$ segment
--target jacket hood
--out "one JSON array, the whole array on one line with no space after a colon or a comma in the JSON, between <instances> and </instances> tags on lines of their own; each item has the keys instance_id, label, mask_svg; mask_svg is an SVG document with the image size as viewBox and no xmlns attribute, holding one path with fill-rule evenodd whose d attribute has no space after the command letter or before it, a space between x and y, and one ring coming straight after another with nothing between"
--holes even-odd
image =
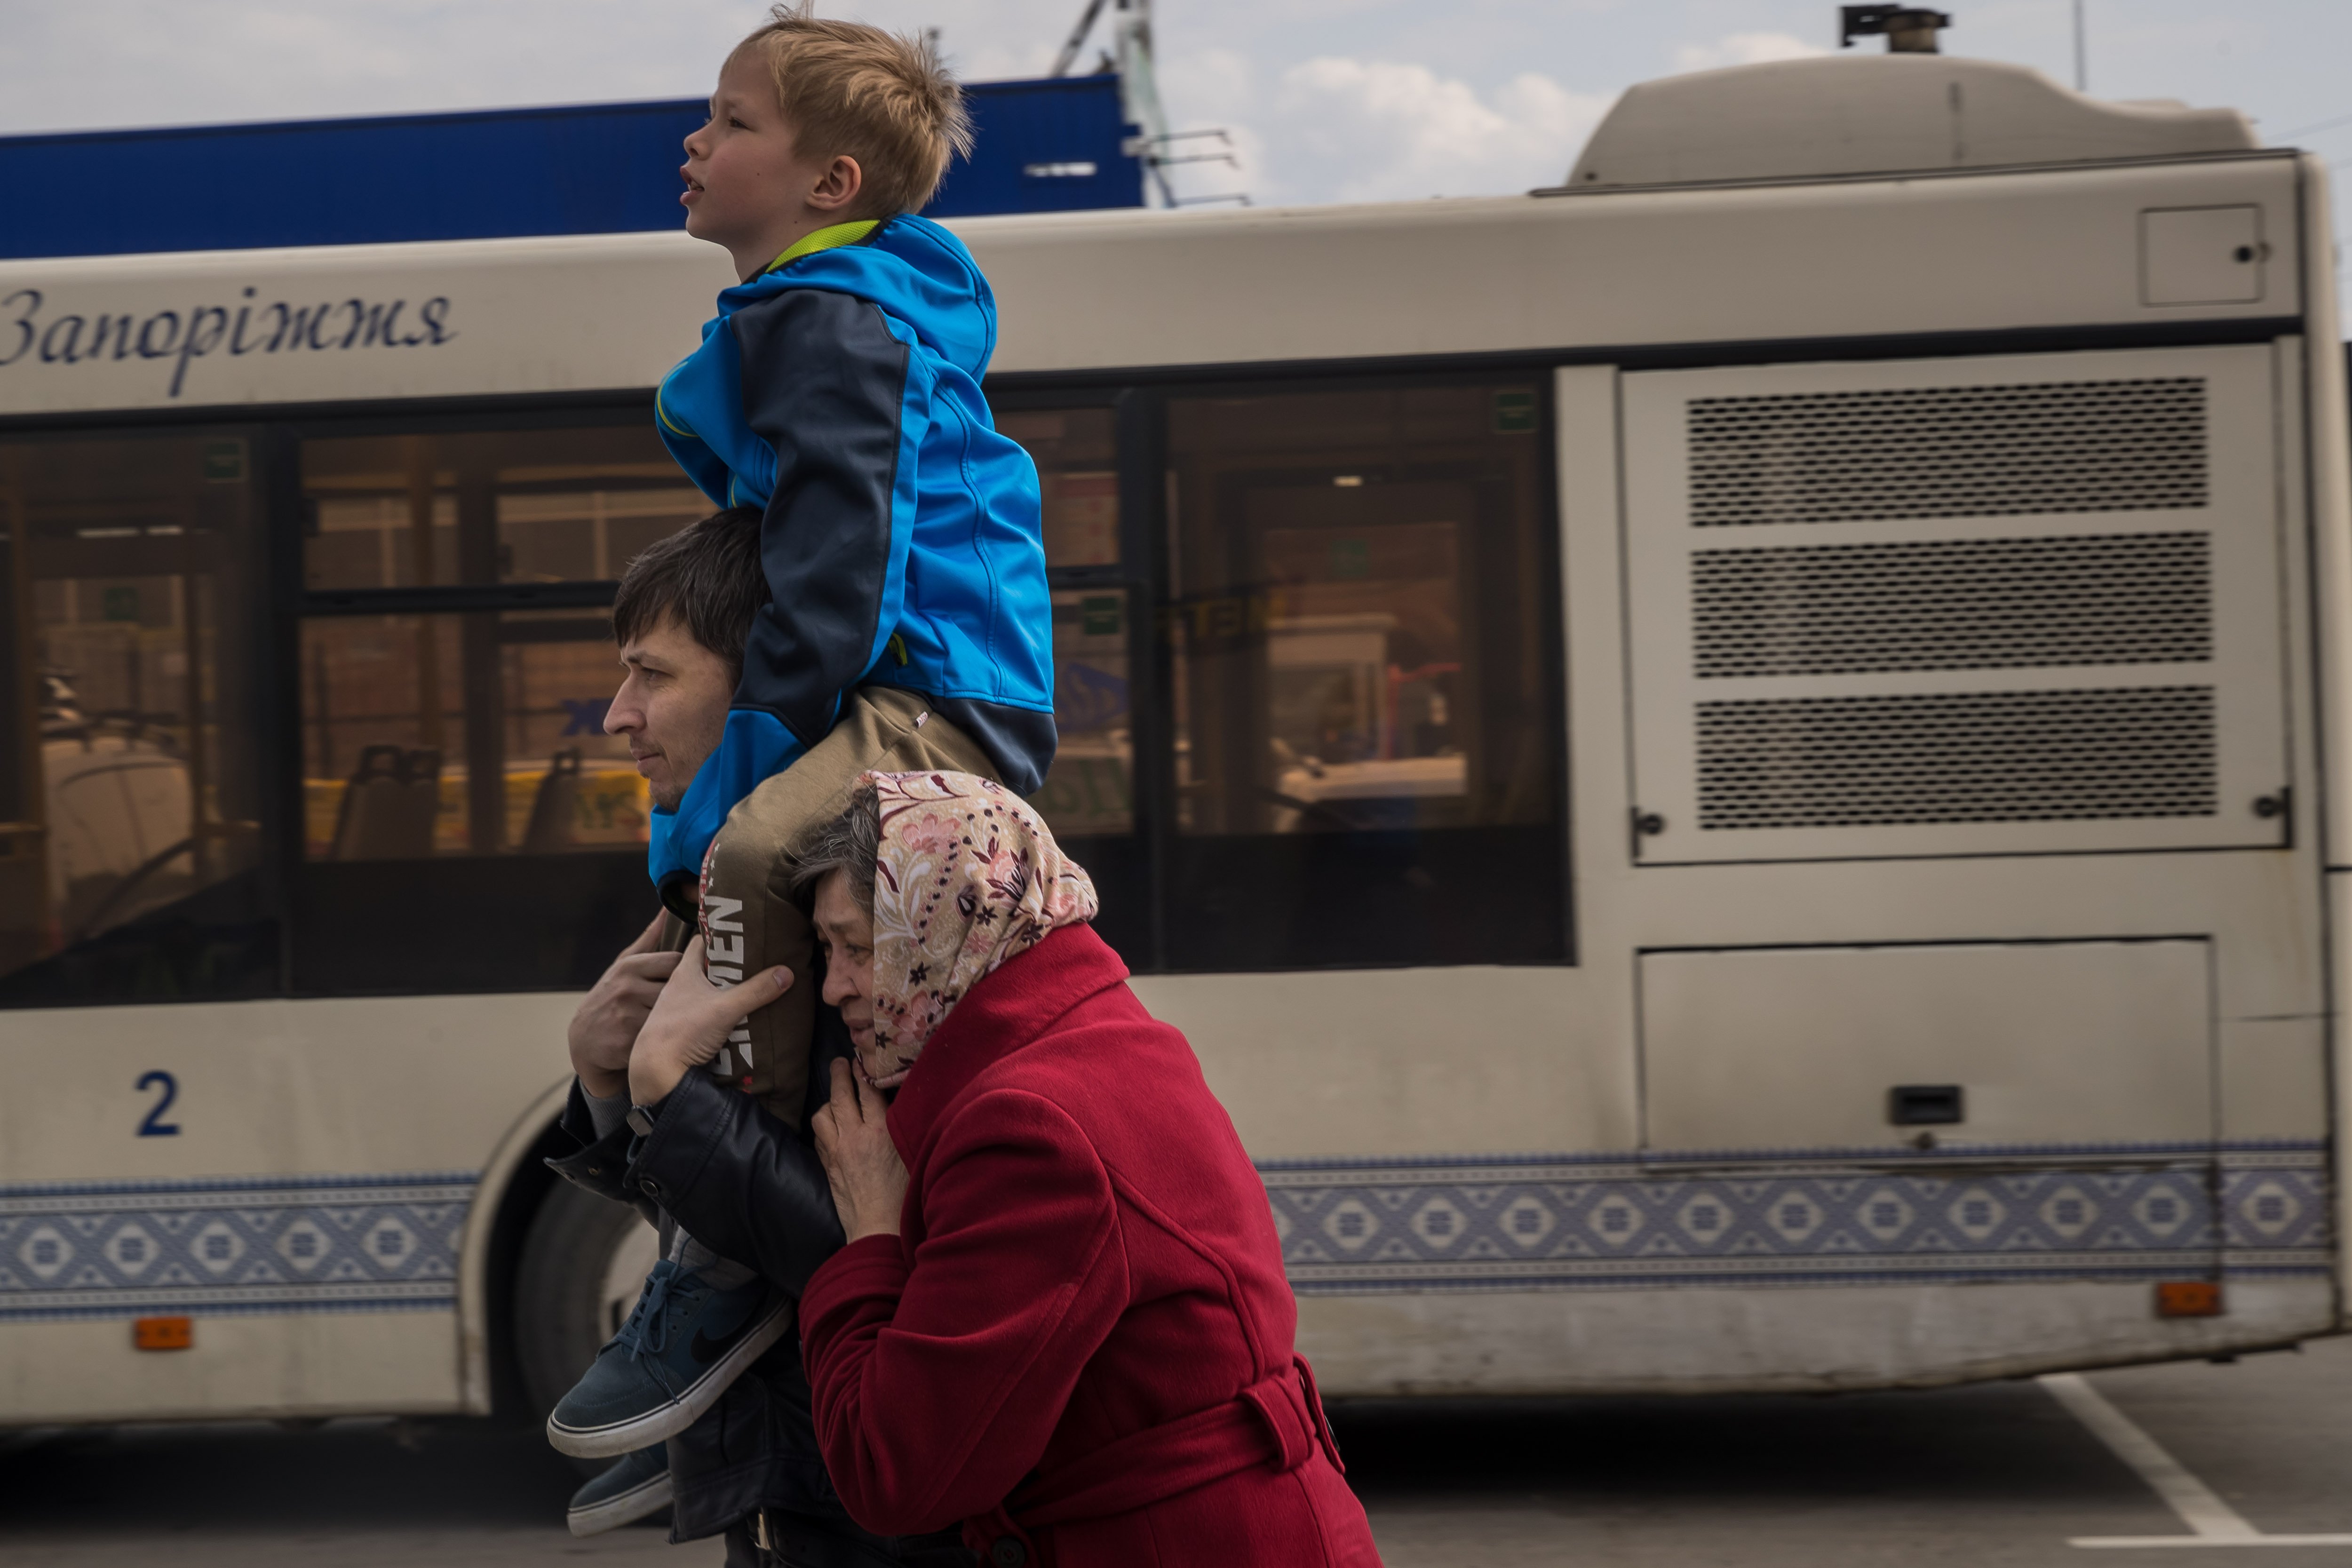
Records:
<instances>
[{"instance_id":1,"label":"jacket hood","mask_svg":"<svg viewBox=\"0 0 2352 1568\"><path fill-rule=\"evenodd\" d=\"M881 223L863 239L817 249L771 268L751 280L722 291L716 301L721 320L750 303L789 289L817 288L845 293L868 301L913 330L925 347L977 381L984 374L996 342L996 307L987 281L961 243L944 227L912 215L900 215Z\"/></svg>"}]
</instances>

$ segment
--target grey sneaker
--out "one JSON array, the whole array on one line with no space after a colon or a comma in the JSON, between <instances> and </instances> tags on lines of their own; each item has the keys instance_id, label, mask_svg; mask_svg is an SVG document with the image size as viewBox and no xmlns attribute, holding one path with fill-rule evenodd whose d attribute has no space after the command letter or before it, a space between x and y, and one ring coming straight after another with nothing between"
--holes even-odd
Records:
<instances>
[{"instance_id":1,"label":"grey sneaker","mask_svg":"<svg viewBox=\"0 0 2352 1568\"><path fill-rule=\"evenodd\" d=\"M637 1521L667 1506L673 1498L665 1445L656 1445L630 1453L575 1492L566 1512L570 1532L576 1537L591 1536Z\"/></svg>"},{"instance_id":2,"label":"grey sneaker","mask_svg":"<svg viewBox=\"0 0 2352 1568\"><path fill-rule=\"evenodd\" d=\"M630 1316L573 1389L560 1401L547 1422L548 1440L560 1451L579 1458L618 1457L682 1432L703 1414L742 1370L782 1336L792 1322L793 1299L757 1279L731 1289L719 1289L695 1272L667 1259L656 1263Z\"/></svg>"}]
</instances>

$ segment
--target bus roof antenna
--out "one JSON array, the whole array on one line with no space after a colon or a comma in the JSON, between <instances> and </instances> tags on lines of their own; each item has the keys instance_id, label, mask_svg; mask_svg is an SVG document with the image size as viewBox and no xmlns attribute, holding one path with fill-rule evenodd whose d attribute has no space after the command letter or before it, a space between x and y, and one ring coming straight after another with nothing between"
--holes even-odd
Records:
<instances>
[{"instance_id":1,"label":"bus roof antenna","mask_svg":"<svg viewBox=\"0 0 2352 1568\"><path fill-rule=\"evenodd\" d=\"M1840 48L1850 47L1857 37L1887 36L1890 53L1939 53L1937 33L1954 24L1951 15L1931 9L1890 4L1842 5Z\"/></svg>"}]
</instances>

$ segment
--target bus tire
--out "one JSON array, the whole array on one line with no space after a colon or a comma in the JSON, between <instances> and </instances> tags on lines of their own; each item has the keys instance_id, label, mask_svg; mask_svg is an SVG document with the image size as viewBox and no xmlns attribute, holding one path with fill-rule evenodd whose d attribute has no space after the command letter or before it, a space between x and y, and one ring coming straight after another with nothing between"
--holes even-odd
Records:
<instances>
[{"instance_id":1,"label":"bus tire","mask_svg":"<svg viewBox=\"0 0 2352 1568\"><path fill-rule=\"evenodd\" d=\"M518 1371L534 1418L541 1422L581 1376L634 1305L639 1286L658 1255L656 1233L632 1206L604 1199L559 1179L550 1189L530 1223L519 1258L514 1296L513 1342ZM611 1460L574 1461L586 1473L601 1472Z\"/></svg>"}]
</instances>

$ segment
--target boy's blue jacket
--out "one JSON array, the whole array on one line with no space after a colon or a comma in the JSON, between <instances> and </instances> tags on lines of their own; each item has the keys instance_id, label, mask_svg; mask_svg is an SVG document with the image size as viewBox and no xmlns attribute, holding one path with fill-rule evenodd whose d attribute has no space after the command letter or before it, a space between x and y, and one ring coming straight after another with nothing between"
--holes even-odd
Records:
<instances>
[{"instance_id":1,"label":"boy's blue jacket","mask_svg":"<svg viewBox=\"0 0 2352 1568\"><path fill-rule=\"evenodd\" d=\"M657 886L677 872L698 873L709 844L735 804L827 734L849 689L872 680L919 690L991 754L1007 785L1025 795L1037 789L1055 752L1051 625L1036 469L1023 447L996 431L979 385L995 342L995 309L988 284L960 241L934 223L908 215L830 227L806 237L757 278L721 292L700 346L668 374L656 397L660 433L674 457L714 503L762 507L761 558L770 593L747 641L742 676L721 740L673 813L653 813L649 868Z\"/></svg>"}]
</instances>

